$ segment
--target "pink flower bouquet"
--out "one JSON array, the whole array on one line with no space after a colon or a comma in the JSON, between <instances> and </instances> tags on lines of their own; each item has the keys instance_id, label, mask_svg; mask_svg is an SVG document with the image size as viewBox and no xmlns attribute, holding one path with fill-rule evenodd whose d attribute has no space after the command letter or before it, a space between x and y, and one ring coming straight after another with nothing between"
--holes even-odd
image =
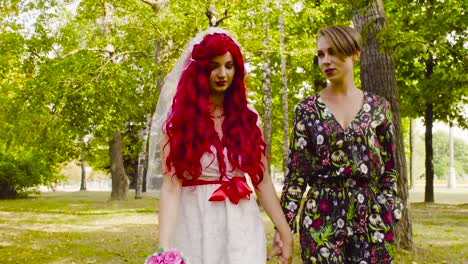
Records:
<instances>
[{"instance_id":1,"label":"pink flower bouquet","mask_svg":"<svg viewBox=\"0 0 468 264\"><path fill-rule=\"evenodd\" d=\"M154 253L152 255L148 256L144 264L188 264L188 263L184 258L180 252L174 249L171 249L166 251L162 248L158 248L158 250Z\"/></svg>"}]
</instances>

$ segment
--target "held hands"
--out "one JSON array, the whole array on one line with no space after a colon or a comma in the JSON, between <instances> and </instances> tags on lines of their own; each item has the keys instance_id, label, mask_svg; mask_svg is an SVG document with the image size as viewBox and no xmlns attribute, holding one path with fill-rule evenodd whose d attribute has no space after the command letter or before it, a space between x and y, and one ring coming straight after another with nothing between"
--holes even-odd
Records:
<instances>
[{"instance_id":1,"label":"held hands","mask_svg":"<svg viewBox=\"0 0 468 264\"><path fill-rule=\"evenodd\" d=\"M293 238L291 233L285 234L284 233L282 237L277 230L275 233L272 250L268 256L266 260L270 260L274 257L278 255L280 263L287 264L291 263L293 250L292 244L293 242Z\"/></svg>"}]
</instances>

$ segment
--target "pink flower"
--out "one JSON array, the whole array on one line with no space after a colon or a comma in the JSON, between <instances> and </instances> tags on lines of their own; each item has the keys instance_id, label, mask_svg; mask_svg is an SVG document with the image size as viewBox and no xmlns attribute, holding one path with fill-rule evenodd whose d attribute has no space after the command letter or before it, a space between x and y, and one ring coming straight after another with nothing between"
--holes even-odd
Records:
<instances>
[{"instance_id":1,"label":"pink flower","mask_svg":"<svg viewBox=\"0 0 468 264\"><path fill-rule=\"evenodd\" d=\"M179 251L172 249L170 250L161 252L157 252L151 255L150 257L146 259L145 264L186 264L186 262Z\"/></svg>"},{"instance_id":2,"label":"pink flower","mask_svg":"<svg viewBox=\"0 0 468 264\"><path fill-rule=\"evenodd\" d=\"M395 144L390 144L389 149L391 154L393 154L395 149Z\"/></svg>"},{"instance_id":3,"label":"pink flower","mask_svg":"<svg viewBox=\"0 0 468 264\"><path fill-rule=\"evenodd\" d=\"M380 145L380 143L377 137L375 137L374 140L374 145L375 147L379 147Z\"/></svg>"},{"instance_id":4,"label":"pink flower","mask_svg":"<svg viewBox=\"0 0 468 264\"><path fill-rule=\"evenodd\" d=\"M386 163L385 166L385 170L386 170L388 171L393 169L394 167L394 163L391 161L390 161Z\"/></svg>"},{"instance_id":5,"label":"pink flower","mask_svg":"<svg viewBox=\"0 0 468 264\"><path fill-rule=\"evenodd\" d=\"M386 233L384 238L387 242L388 241L392 242L394 237L394 235L392 231L388 231L390 232Z\"/></svg>"},{"instance_id":6,"label":"pink flower","mask_svg":"<svg viewBox=\"0 0 468 264\"><path fill-rule=\"evenodd\" d=\"M322 226L323 222L323 219L319 218L315 220L314 220L312 224L312 227L317 230L318 229Z\"/></svg>"},{"instance_id":7,"label":"pink flower","mask_svg":"<svg viewBox=\"0 0 468 264\"><path fill-rule=\"evenodd\" d=\"M365 226L367 222L368 221L364 218L362 219L360 219L360 226Z\"/></svg>"},{"instance_id":8,"label":"pink flower","mask_svg":"<svg viewBox=\"0 0 468 264\"><path fill-rule=\"evenodd\" d=\"M343 174L348 175L350 174L352 169L351 166L347 166L343 171Z\"/></svg>"},{"instance_id":9,"label":"pink flower","mask_svg":"<svg viewBox=\"0 0 468 264\"><path fill-rule=\"evenodd\" d=\"M361 180L357 182L356 185L356 186L360 188L364 188L366 185L367 184L363 181Z\"/></svg>"},{"instance_id":10,"label":"pink flower","mask_svg":"<svg viewBox=\"0 0 468 264\"><path fill-rule=\"evenodd\" d=\"M328 166L330 163L328 159L323 159L322 162L322 166Z\"/></svg>"},{"instance_id":11,"label":"pink flower","mask_svg":"<svg viewBox=\"0 0 468 264\"><path fill-rule=\"evenodd\" d=\"M387 211L387 213L386 211L383 218L383 222L388 225L389 225L393 224L394 220L394 217L392 212L391 211Z\"/></svg>"},{"instance_id":12,"label":"pink flower","mask_svg":"<svg viewBox=\"0 0 468 264\"><path fill-rule=\"evenodd\" d=\"M330 212L331 208L331 204L330 202L326 200L323 200L319 202L319 211L326 214Z\"/></svg>"},{"instance_id":13,"label":"pink flower","mask_svg":"<svg viewBox=\"0 0 468 264\"><path fill-rule=\"evenodd\" d=\"M313 249L315 249L317 244L313 241L310 243L310 247Z\"/></svg>"}]
</instances>

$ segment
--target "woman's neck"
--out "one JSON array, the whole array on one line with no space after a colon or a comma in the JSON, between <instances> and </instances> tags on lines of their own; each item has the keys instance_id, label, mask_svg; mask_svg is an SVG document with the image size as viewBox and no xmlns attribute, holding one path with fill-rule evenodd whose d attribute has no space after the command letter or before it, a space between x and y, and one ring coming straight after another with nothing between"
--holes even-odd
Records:
<instances>
[{"instance_id":1,"label":"woman's neck","mask_svg":"<svg viewBox=\"0 0 468 264\"><path fill-rule=\"evenodd\" d=\"M214 93L212 93L209 98L210 104L211 104L210 111L211 115L219 116L223 116L224 114L224 93L218 93L220 94Z\"/></svg>"},{"instance_id":2,"label":"woman's neck","mask_svg":"<svg viewBox=\"0 0 468 264\"><path fill-rule=\"evenodd\" d=\"M332 95L341 95L346 96L351 95L359 91L360 91L356 86L353 79L351 77L350 79L341 81L342 82L330 82L327 88L329 94Z\"/></svg>"},{"instance_id":3,"label":"woman's neck","mask_svg":"<svg viewBox=\"0 0 468 264\"><path fill-rule=\"evenodd\" d=\"M212 109L216 106L218 108L223 107L224 103L224 93L212 93L209 98L210 104L212 105Z\"/></svg>"}]
</instances>

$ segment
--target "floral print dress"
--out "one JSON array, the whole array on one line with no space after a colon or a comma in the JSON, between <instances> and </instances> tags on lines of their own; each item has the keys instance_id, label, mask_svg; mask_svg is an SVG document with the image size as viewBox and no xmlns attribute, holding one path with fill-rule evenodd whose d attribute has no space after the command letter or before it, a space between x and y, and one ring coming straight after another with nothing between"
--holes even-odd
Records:
<instances>
[{"instance_id":1,"label":"floral print dress","mask_svg":"<svg viewBox=\"0 0 468 264\"><path fill-rule=\"evenodd\" d=\"M397 198L396 180L397 172L395 168L392 117L389 103L383 98L364 91L364 99L360 110L346 130L340 125L326 106L318 94L305 99L296 106L293 131L287 171L281 199L281 203L287 219L293 231L297 232L296 217L302 205L299 227L301 250L303 263L393 263L395 248L393 241L394 224L401 216L402 205ZM303 196L308 189L304 200Z\"/></svg>"}]
</instances>

